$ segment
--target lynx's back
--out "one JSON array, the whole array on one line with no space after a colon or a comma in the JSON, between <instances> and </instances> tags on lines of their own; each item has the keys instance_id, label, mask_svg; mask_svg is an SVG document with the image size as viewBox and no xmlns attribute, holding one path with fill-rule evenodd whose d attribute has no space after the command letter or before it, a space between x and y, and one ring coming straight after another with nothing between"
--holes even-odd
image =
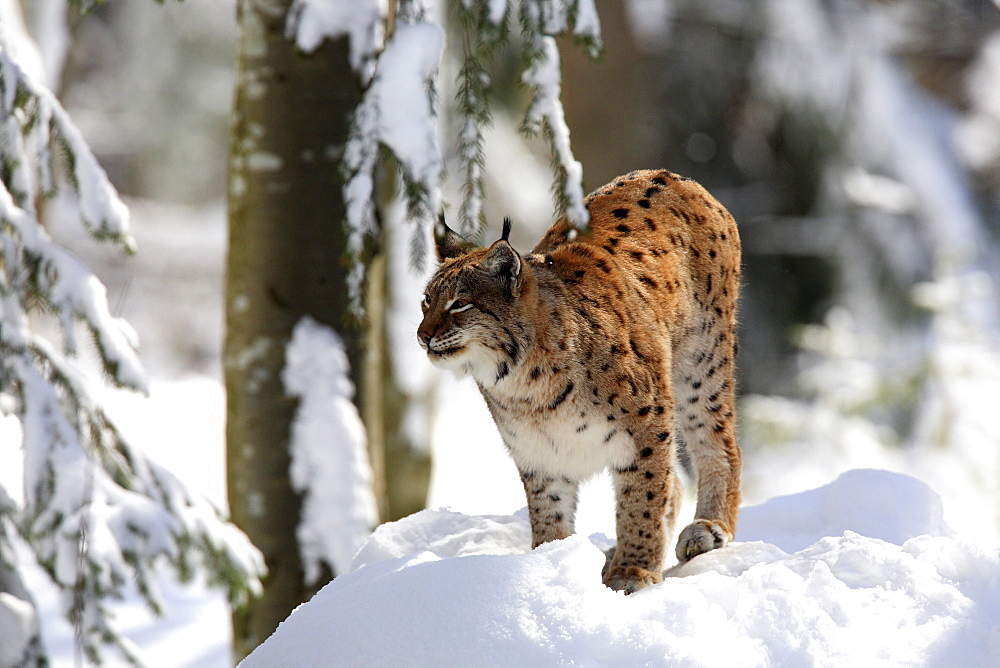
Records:
<instances>
[{"instance_id":1,"label":"lynx's back","mask_svg":"<svg viewBox=\"0 0 1000 668\"><path fill-rule=\"evenodd\" d=\"M592 193L586 201L592 218L588 231L575 233L564 220L553 225L532 252L521 258L504 238L488 248L470 248L453 237L439 246L444 263L429 283L418 337L435 364L474 376L524 482L535 545L572 534L578 482L609 467L616 487L618 547L604 574L607 585L630 592L659 581L666 541L681 499L674 459L674 430L681 429L699 479L697 520L682 532L676 553L681 561L725 544L733 536L739 499L740 455L735 436L734 399L735 319L741 249L735 223L726 210L698 184L663 170L633 172Z\"/></svg>"}]
</instances>

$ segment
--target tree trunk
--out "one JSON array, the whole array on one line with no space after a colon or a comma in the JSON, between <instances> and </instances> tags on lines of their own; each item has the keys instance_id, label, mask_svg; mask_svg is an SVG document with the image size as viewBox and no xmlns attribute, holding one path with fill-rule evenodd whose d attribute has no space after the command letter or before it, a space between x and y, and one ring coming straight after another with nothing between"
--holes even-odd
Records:
<instances>
[{"instance_id":1,"label":"tree trunk","mask_svg":"<svg viewBox=\"0 0 1000 668\"><path fill-rule=\"evenodd\" d=\"M229 225L224 366L227 397L228 496L233 520L264 553L269 572L262 597L234 614L234 655L238 661L264 640L291 611L311 594L305 587L295 530L299 522L300 500L289 485L289 426L297 404L286 396L281 377L287 343L293 328L305 314L337 330L343 339L363 406L363 330L347 317L344 215L339 163L347 137L349 118L360 99L360 89L349 64L347 39L325 42L314 54L301 54L283 32L290 0L266 2L240 0L238 11L240 34L238 72L230 150Z\"/></svg>"}]
</instances>

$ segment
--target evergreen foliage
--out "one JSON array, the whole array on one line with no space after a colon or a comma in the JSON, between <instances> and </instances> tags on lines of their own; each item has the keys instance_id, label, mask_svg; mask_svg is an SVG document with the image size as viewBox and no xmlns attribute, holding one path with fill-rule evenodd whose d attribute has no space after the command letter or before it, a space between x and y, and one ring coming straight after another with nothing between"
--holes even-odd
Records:
<instances>
[{"instance_id":1,"label":"evergreen foliage","mask_svg":"<svg viewBox=\"0 0 1000 668\"><path fill-rule=\"evenodd\" d=\"M482 134L491 121L492 90L488 67L499 50L511 46L519 50L524 64L522 80L532 96L521 127L526 135L541 133L551 148L554 177L553 192L556 214L565 215L574 226L582 230L589 221L583 202L582 167L572 154L560 99L559 55L555 37L570 33L595 58L601 50L599 21L592 0L522 0L518 7L506 0L452 0L449 5L462 45L455 103L457 129L454 141L462 184L462 201L458 209L459 231L468 238L478 238L486 225L481 205L485 196L483 174L485 159ZM380 147L384 147L400 166L409 216L415 226L411 251L414 266L421 267L426 253L426 234L443 213L444 203L441 195L442 163L436 142L439 121L434 82L438 57L434 57L432 39L408 47L402 43L409 27L430 25L425 7L417 0L404 0L399 6L392 33L376 59L373 77L362 82L366 87L364 100L355 113L351 137L343 162L351 259L355 270L350 288L356 312L360 312L366 246L377 243L376 209L373 194ZM411 113L404 125L407 135L431 138L422 144L394 141L388 128L399 126L385 95L391 81L397 81L394 65L396 53L405 49L412 59L422 50L433 64L422 73L429 114ZM515 37L510 25L515 19L519 30ZM363 78L369 74L367 70L358 73Z\"/></svg>"},{"instance_id":2,"label":"evergreen foliage","mask_svg":"<svg viewBox=\"0 0 1000 668\"><path fill-rule=\"evenodd\" d=\"M39 221L38 203L64 186L74 201L77 222L96 240L114 243L123 253L135 252L126 208L80 134L52 93L31 79L0 44L0 370L0 410L16 417L21 426L24 469L23 501L0 487L0 572L14 570L12 541L15 534L25 541L40 566L63 593L63 610L75 627L79 644L89 663L102 664L106 647L131 664L141 663L137 650L116 627L108 605L132 584L154 613L163 611L154 576L159 564L169 564L182 581L204 571L210 583L225 590L237 606L259 590L263 566L258 552L211 504L193 494L176 478L127 442L102 407L78 351L76 332L83 325L110 384L146 393L148 381L137 354L136 334L126 322L110 314L105 285L74 256L54 242ZM52 317L60 324L61 346L52 345L39 328Z\"/></svg>"}]
</instances>

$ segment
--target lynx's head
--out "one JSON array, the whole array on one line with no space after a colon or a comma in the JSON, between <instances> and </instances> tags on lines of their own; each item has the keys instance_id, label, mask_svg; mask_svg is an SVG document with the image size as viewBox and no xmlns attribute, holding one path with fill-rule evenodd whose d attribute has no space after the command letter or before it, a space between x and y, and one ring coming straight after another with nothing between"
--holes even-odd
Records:
<instances>
[{"instance_id":1,"label":"lynx's head","mask_svg":"<svg viewBox=\"0 0 1000 668\"><path fill-rule=\"evenodd\" d=\"M461 375L470 374L483 386L490 387L504 378L523 357L525 341L521 310L524 298L533 285L530 269L509 243L510 221L505 219L503 237L487 248L477 247L440 223L437 235L437 251L441 265L428 283L422 302L423 319L417 330L418 341L434 365Z\"/></svg>"}]
</instances>

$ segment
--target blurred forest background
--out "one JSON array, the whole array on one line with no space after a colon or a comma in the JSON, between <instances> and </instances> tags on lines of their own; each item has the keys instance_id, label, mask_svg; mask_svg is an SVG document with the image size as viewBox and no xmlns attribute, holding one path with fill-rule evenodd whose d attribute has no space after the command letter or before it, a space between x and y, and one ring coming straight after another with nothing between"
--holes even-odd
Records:
<instances>
[{"instance_id":1,"label":"blurred forest background","mask_svg":"<svg viewBox=\"0 0 1000 668\"><path fill-rule=\"evenodd\" d=\"M745 252L739 366L748 500L830 479L845 463L877 466L934 452L966 463L953 469L931 456L922 467L956 475L955 492L988 499L990 534L1000 531L1000 430L986 419L1000 389L998 277L1000 273L1000 8L990 0L614 0L599 3L605 53L595 62L563 40L563 104L588 191L631 169L663 167L697 179L727 206L739 224ZM221 380L228 146L237 50L235 0L185 0L182 4L109 1L69 24L68 59L56 91L132 210L139 255L127 259L80 239L60 238L106 281L114 311L139 330L145 363L154 379L198 374ZM542 142L522 139L515 130L527 100L519 81L521 67L513 52L500 54L492 71L497 107L486 145L487 240L497 237L502 216L514 218L514 247L527 252L552 220L549 158ZM388 309L389 344L399 373L432 380L403 381L414 401L445 406L428 369L414 370L416 307L424 278L406 270L406 250L391 266L397 299L413 301ZM449 45L438 83L447 127L458 58ZM816 459L819 481L788 468L793 481L752 461L784 465L803 457ZM29 25L44 25L38 9L51 3L21 2ZM460 185L453 176L444 188L455 211ZM424 434L410 439L419 449L431 439L427 419ZM454 146L442 141L446 164L454 164Z\"/></svg>"},{"instance_id":2,"label":"blurred forest background","mask_svg":"<svg viewBox=\"0 0 1000 668\"><path fill-rule=\"evenodd\" d=\"M635 168L664 167L699 180L727 206L739 222L744 245L744 290L741 305L740 394L813 399L832 388L802 373L830 358L841 358L843 378L828 370L818 375L854 393L835 409L871 420L881 442L902 446L927 425L923 408L935 346L944 335L935 318L945 307L959 310L963 338L988 348L998 335L996 282L1000 252L1000 13L991 0L936 1L800 0L632 0L599 4L605 50L598 62L563 43L563 98L576 156L583 164L587 190ZM82 243L73 245L110 285L112 305L140 331L145 362L154 375L194 372L220 377L227 157L237 38L234 1L188 0L182 3L107 2L82 19L74 18L66 68L58 92L119 190L131 200L140 255L130 260ZM541 141L522 141L515 129L526 102L519 80L520 64L512 51L500 54L492 71L498 107L486 147L488 236L496 236L503 215L513 216L515 245L526 252L553 219L547 155ZM781 407L769 404L744 436L745 449L772 444ZM454 95L455 47L450 47L440 75L440 101L446 118ZM454 176L445 187L455 210L460 185ZM414 274L398 278L413 285L418 295L422 278ZM396 324L407 337L416 321Z\"/></svg>"},{"instance_id":3,"label":"blurred forest background","mask_svg":"<svg viewBox=\"0 0 1000 668\"><path fill-rule=\"evenodd\" d=\"M635 0L600 4L605 53L597 63L571 48L564 51L564 102L576 155L583 165L588 190L634 168L663 166L699 180L725 203L740 223L745 245L745 290L742 304L741 385L744 394L794 394L798 352L793 333L798 325L821 322L833 306L843 305L897 348L918 337L929 318L910 298L913 285L935 279L941 249L935 225L975 243L959 261L994 270L1000 213L1000 93L998 89L1000 11L990 0L941 1L667 2ZM222 316L213 313L221 277L227 151L236 47L234 2L190 0L161 6L138 2L108 2L74 25L66 69L58 92L120 191L133 200L141 253L136 260L104 258L122 312L142 333L146 362L155 372L218 371ZM552 220L545 154L530 142L522 147L487 147L489 220L513 214L519 247L527 250ZM948 211L926 211L918 187L934 185L911 181L897 143L928 143L944 174L941 198L955 198L954 220L922 221ZM519 63L501 57L495 81L501 110L495 123L495 144L516 142L511 129L524 104L518 85ZM534 171L511 169L510 163L535 157ZM442 104L451 100L443 77Z\"/></svg>"}]
</instances>

